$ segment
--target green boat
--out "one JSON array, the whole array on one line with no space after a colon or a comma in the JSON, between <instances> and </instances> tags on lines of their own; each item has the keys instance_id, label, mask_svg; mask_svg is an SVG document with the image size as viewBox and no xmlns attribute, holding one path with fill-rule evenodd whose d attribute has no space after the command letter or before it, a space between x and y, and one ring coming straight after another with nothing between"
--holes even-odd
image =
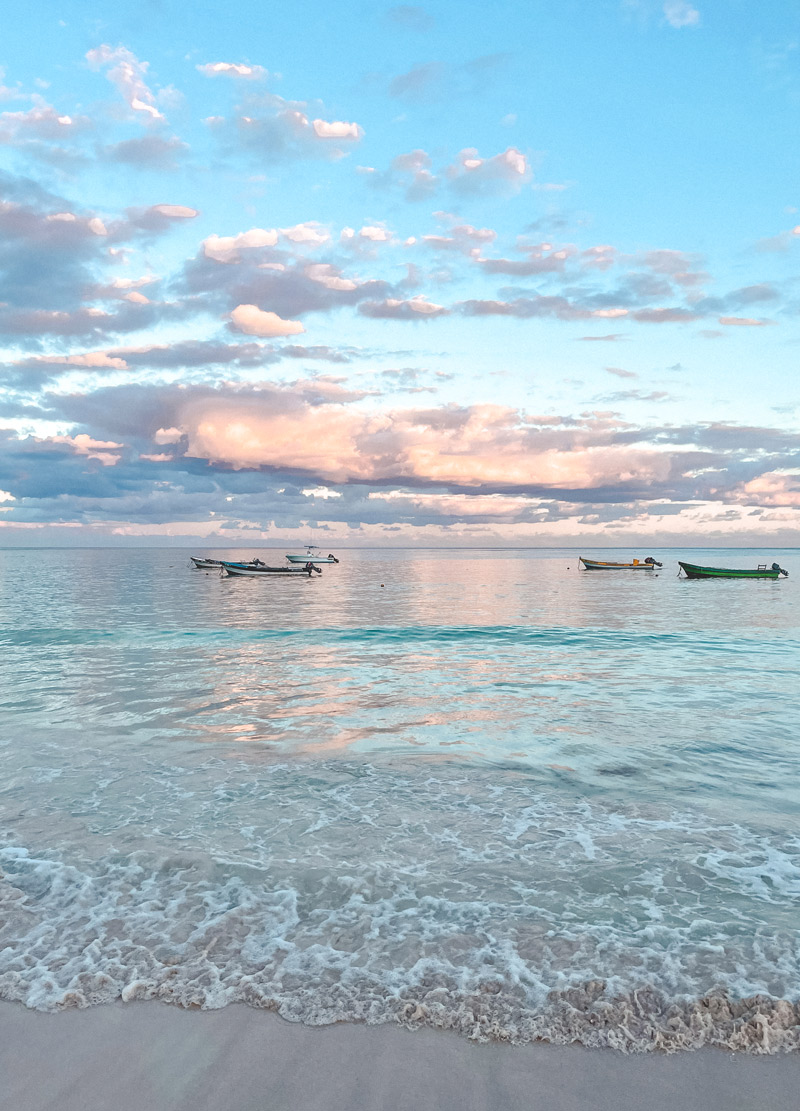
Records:
<instances>
[{"instance_id":1,"label":"green boat","mask_svg":"<svg viewBox=\"0 0 800 1111\"><path fill-rule=\"evenodd\" d=\"M775 563L769 567L765 564L752 569L716 568L695 565L679 561L679 566L689 579L728 578L765 579L777 580L781 575L788 578L788 572Z\"/></svg>"}]
</instances>

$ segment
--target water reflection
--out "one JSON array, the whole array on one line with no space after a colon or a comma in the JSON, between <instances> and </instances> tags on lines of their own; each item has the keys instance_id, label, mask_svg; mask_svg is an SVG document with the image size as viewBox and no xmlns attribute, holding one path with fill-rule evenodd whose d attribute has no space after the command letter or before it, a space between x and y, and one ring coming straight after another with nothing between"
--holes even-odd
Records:
<instances>
[{"instance_id":1,"label":"water reflection","mask_svg":"<svg viewBox=\"0 0 800 1111\"><path fill-rule=\"evenodd\" d=\"M313 579L230 579L190 569L184 553L154 549L139 551L0 552L0 632L7 654L0 680L0 725L5 736L37 735L62 754L90 744L101 752L170 745L178 762L199 747L309 759L343 753L489 761L516 760L538 767L565 767L609 791L615 766L637 768L645 791L660 783L677 793L721 792L736 775L735 791L765 790L783 798L782 775L797 779L796 705L799 612L792 582L687 582L674 577L675 553L652 551L665 568L644 574L581 572L574 553L349 552ZM696 562L764 563L772 553L697 552ZM796 553L781 552L781 564L796 570ZM261 555L268 562L283 558L276 552Z\"/></svg>"}]
</instances>

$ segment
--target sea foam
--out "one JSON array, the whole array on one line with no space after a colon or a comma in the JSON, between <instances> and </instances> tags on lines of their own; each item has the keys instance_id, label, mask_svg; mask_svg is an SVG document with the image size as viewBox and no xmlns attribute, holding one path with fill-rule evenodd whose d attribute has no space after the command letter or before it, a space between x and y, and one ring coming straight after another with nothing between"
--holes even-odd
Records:
<instances>
[{"instance_id":1,"label":"sea foam","mask_svg":"<svg viewBox=\"0 0 800 1111\"><path fill-rule=\"evenodd\" d=\"M150 846L99 855L66 843L58 855L7 843L0 852L0 996L44 1011L112 1001L157 998L184 1006L216 1008L239 1002L275 1010L289 1020L318 1024L345 1021L437 1026L481 1040L579 1042L631 1051L716 1045L764 1053L800 1047L799 967L794 919L800 869L799 845L736 825L722 826L696 813L651 812L533 792L517 775L484 769L352 769L315 765L304 795L298 791L298 767L276 766L253 776L229 768L212 801L185 789L174 820L191 821L192 809L211 805L218 817L213 850L200 834L150 838ZM176 794L162 785L161 804Z\"/></svg>"}]
</instances>

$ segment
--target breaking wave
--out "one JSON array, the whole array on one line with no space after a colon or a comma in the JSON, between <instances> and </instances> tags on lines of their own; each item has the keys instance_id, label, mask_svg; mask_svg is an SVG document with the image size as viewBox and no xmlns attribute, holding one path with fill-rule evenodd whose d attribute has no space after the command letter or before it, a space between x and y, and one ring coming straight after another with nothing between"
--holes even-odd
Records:
<instances>
[{"instance_id":1,"label":"breaking wave","mask_svg":"<svg viewBox=\"0 0 800 1111\"><path fill-rule=\"evenodd\" d=\"M346 768L315 765L300 799L297 766L263 768L247 783L235 774L201 805L203 821L188 829L170 828L166 796L150 800L165 833L130 851L107 851L125 839L125 815L89 850L76 840L56 852L8 842L0 849L0 997L46 1011L121 1000L160 999L186 1007L217 1008L238 1002L276 1011L286 1019L317 1025L342 1021L436 1026L479 1040L575 1042L630 1051L694 1049L706 1045L763 1053L800 1048L800 974L795 915L800 886L800 847L795 840L689 815L535 793L514 774L473 768L461 774ZM191 821L198 797L185 789L174 820Z\"/></svg>"}]
</instances>

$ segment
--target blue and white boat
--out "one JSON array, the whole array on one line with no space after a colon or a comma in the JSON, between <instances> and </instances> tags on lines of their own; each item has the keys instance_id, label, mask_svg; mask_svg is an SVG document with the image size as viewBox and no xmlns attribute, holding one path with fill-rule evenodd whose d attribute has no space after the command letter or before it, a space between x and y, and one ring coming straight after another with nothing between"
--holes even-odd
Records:
<instances>
[{"instance_id":1,"label":"blue and white boat","mask_svg":"<svg viewBox=\"0 0 800 1111\"><path fill-rule=\"evenodd\" d=\"M304 575L311 577L312 573L323 574L320 568L307 561L303 566L270 566L257 559L248 564L230 561L222 561L220 572L232 576L267 577L271 576Z\"/></svg>"},{"instance_id":2,"label":"blue and white boat","mask_svg":"<svg viewBox=\"0 0 800 1111\"><path fill-rule=\"evenodd\" d=\"M339 560L331 553L324 557L317 545L307 544L305 554L287 553L286 558L290 563L333 564L339 563Z\"/></svg>"}]
</instances>

